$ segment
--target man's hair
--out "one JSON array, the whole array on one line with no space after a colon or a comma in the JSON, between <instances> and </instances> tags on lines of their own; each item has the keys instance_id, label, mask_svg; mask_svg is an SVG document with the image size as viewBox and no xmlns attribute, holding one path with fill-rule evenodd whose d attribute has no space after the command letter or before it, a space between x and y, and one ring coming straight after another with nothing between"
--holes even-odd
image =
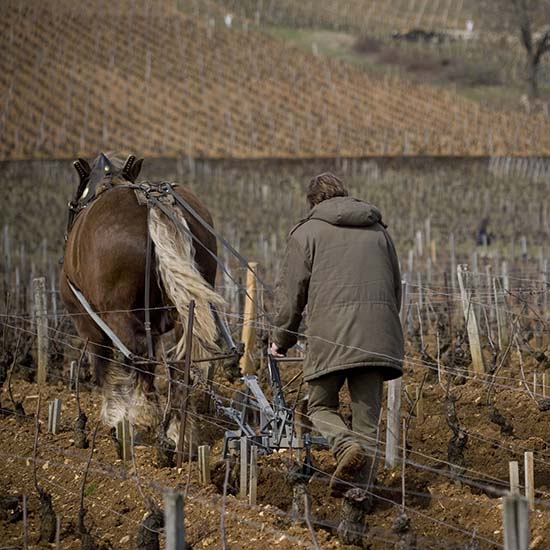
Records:
<instances>
[{"instance_id":1,"label":"man's hair","mask_svg":"<svg viewBox=\"0 0 550 550\"><path fill-rule=\"evenodd\" d=\"M307 198L310 208L312 208L323 201L334 197L343 196L348 196L348 192L344 186L343 182L333 174L329 172L325 172L312 178L307 188Z\"/></svg>"}]
</instances>

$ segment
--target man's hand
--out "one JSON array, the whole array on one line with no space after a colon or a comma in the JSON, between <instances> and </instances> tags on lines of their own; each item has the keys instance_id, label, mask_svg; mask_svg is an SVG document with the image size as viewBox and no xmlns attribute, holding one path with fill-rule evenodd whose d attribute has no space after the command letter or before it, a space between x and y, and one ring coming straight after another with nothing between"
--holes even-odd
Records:
<instances>
[{"instance_id":1,"label":"man's hand","mask_svg":"<svg viewBox=\"0 0 550 550\"><path fill-rule=\"evenodd\" d=\"M278 346L274 343L272 343L269 351L273 357L280 358L285 357L285 355L286 354L280 353Z\"/></svg>"}]
</instances>

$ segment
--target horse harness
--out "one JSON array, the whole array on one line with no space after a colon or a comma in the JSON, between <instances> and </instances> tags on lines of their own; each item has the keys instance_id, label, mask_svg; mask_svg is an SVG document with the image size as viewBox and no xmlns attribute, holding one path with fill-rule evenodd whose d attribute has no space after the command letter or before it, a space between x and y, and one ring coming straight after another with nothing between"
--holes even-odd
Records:
<instances>
[{"instance_id":1,"label":"horse harness","mask_svg":"<svg viewBox=\"0 0 550 550\"><path fill-rule=\"evenodd\" d=\"M165 181L135 183L141 167L142 159L137 160L133 154L129 156L120 170L114 170L108 158L102 153L92 169L84 159L79 158L73 164L79 176L80 181L74 196L68 206L69 210L67 227L65 241L77 215L106 190L116 187L126 187L134 190L139 204L149 206L153 204L163 211L180 230L181 225L168 207L177 204L196 220L224 246L246 269L250 270L258 281L270 294L274 290L255 272L250 268L248 260L244 257L200 215L196 211L190 204L174 191L178 184ZM216 255L212 253L215 260L225 273L229 275L223 264ZM191 233L192 239L197 242L196 237ZM118 176L118 180L113 178Z\"/></svg>"},{"instance_id":2,"label":"horse harness","mask_svg":"<svg viewBox=\"0 0 550 550\"><path fill-rule=\"evenodd\" d=\"M113 171L109 160L102 154L99 161L92 170L81 158L73 163L80 177L78 188L68 206L68 218L66 240L77 216L104 193L112 188L125 188L134 191L138 204L147 207L148 212L152 206L159 208L174 224L179 231L188 235L194 242L199 244L220 263L219 258L196 237L189 228L176 217L172 208L178 205L188 212L217 238L223 240L213 229L174 189L179 184L167 182L141 182L137 184L132 181L130 170L136 159L131 155L120 172ZM128 349L112 330L93 309L85 297L67 277L68 285L79 302L94 321L128 360L139 362L139 358ZM147 230L145 280L144 312L145 316L144 325L146 336L148 356L149 361L154 359L150 314L150 294L152 259L152 238ZM236 352L237 348L227 327L215 307L211 306L213 310L216 323L220 332L230 348L232 353Z\"/></svg>"},{"instance_id":3,"label":"horse harness","mask_svg":"<svg viewBox=\"0 0 550 550\"><path fill-rule=\"evenodd\" d=\"M93 309L85 297L72 283L67 277L69 287L77 299L93 320L108 337L124 356L130 361L137 362L139 358L129 350L113 331ZM144 325L146 336L148 360L154 359L153 341L151 329L150 308L151 262L152 264L152 243L149 231L147 231L145 280L144 312L145 316ZM93 192L82 201L78 198L74 199L69 203L69 207L67 233L65 237L65 241L77 215L85 209L92 201L96 199L104 192L116 186L110 184L100 187L96 193L94 185ZM126 188L134 190L139 204L146 205L149 211L150 204L142 190L132 182L121 182L116 185L117 188ZM83 187L79 186L79 191L82 191Z\"/></svg>"},{"instance_id":4,"label":"horse harness","mask_svg":"<svg viewBox=\"0 0 550 550\"><path fill-rule=\"evenodd\" d=\"M134 190L139 205L146 205L149 211L150 206L149 195L156 194L155 202L169 202L172 206L175 202L161 198L160 184L146 184L136 185L135 181L141 166L141 161L137 161L134 155L129 156L120 170L115 169L107 157L102 153L92 169L84 159L78 159L73 164L79 176L79 183L74 195L68 206L68 218L65 242L77 216L81 212L106 191L113 188L126 188ZM154 358L149 305L150 301L151 267L152 245L149 230L147 232L144 309L145 313L145 327L148 355L149 361ZM69 287L78 300L97 325L108 335L111 340L127 359L134 361L137 359L103 320L95 312L82 293L68 280ZM167 216L170 209L166 208ZM170 218L176 218L171 213Z\"/></svg>"},{"instance_id":5,"label":"horse harness","mask_svg":"<svg viewBox=\"0 0 550 550\"><path fill-rule=\"evenodd\" d=\"M159 189L167 182L157 183L146 182L138 184L135 183L136 174L135 168L138 164L135 156L130 155L121 170L115 170L107 157L102 153L92 170L84 159L77 159L73 164L79 175L79 184L72 199L68 204L68 220L65 241L77 216L81 212L106 191L115 188L126 188L134 190L139 205L148 205L147 197L151 194L155 194L160 198L164 193ZM174 201L168 200L167 203L173 205ZM175 187L178 184L167 184Z\"/></svg>"}]
</instances>

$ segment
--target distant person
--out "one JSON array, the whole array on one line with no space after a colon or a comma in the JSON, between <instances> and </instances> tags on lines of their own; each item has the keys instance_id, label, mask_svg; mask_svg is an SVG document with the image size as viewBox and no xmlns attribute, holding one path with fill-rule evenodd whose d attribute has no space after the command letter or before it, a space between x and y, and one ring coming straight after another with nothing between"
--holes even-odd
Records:
<instances>
[{"instance_id":1,"label":"distant person","mask_svg":"<svg viewBox=\"0 0 550 550\"><path fill-rule=\"evenodd\" d=\"M373 483L377 471L378 431L384 381L402 376L403 338L399 315L401 296L401 277L395 248L377 207L360 200L350 197L341 180L331 173L323 173L311 180L307 189L309 215L291 230L277 288L276 301L278 308L270 353L281 358L297 341L299 328L306 305L308 346L304 363L304 379L309 385L309 415L314 426L327 440L337 463L330 485L332 495L338 497L354 484L367 488ZM339 392L346 381L351 396L352 430L344 423L339 411Z\"/></svg>"},{"instance_id":2,"label":"distant person","mask_svg":"<svg viewBox=\"0 0 550 550\"><path fill-rule=\"evenodd\" d=\"M490 245L492 238L488 230L489 218L486 217L481 220L479 227L476 234L476 246Z\"/></svg>"}]
</instances>

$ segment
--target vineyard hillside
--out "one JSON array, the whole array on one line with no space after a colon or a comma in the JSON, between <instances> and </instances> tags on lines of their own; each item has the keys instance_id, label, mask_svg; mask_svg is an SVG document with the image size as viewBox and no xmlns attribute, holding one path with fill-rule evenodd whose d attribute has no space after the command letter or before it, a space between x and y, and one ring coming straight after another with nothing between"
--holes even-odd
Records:
<instances>
[{"instance_id":1,"label":"vineyard hillside","mask_svg":"<svg viewBox=\"0 0 550 550\"><path fill-rule=\"evenodd\" d=\"M93 0L83 3L54 0L37 2L5 0L0 7L3 24L0 45L0 159L64 158L95 155L99 149L132 150L147 156L232 157L236 158L391 155L545 155L550 153L550 135L545 117L493 111L453 94L391 77L375 78L354 66L300 51L260 31L247 19L224 21L222 5L210 3L182 10L171 2L142 2ZM204 5L213 6L210 15L204 14Z\"/></svg>"}]
</instances>

